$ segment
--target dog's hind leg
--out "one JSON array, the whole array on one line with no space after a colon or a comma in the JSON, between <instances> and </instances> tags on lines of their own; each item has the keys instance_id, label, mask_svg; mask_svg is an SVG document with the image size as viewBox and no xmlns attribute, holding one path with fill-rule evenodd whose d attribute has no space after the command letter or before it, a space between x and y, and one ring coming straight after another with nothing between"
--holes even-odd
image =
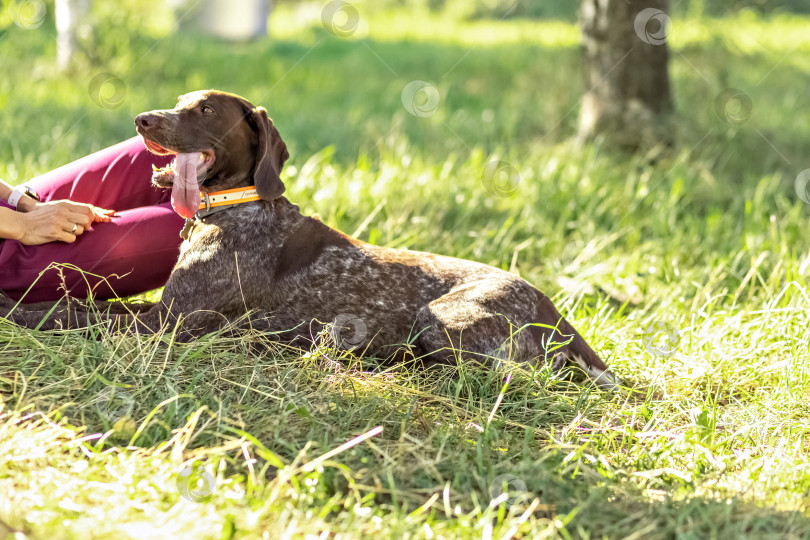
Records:
<instances>
[{"instance_id":1,"label":"dog's hind leg","mask_svg":"<svg viewBox=\"0 0 810 540\"><path fill-rule=\"evenodd\" d=\"M539 343L544 357L551 359L553 368L558 369L567 362L576 364L593 380L601 387L607 390L615 390L618 386L618 380L610 371L608 367L575 329L556 309L550 299L536 290L538 301L536 307L535 322L540 324L530 326L527 330L534 335L535 340ZM554 343L567 343L554 350Z\"/></svg>"},{"instance_id":2,"label":"dog's hind leg","mask_svg":"<svg viewBox=\"0 0 810 540\"><path fill-rule=\"evenodd\" d=\"M527 362L539 354L534 338L510 320L508 315L491 309L492 295L485 295L485 301L467 286L439 297L421 309L417 316L414 331L417 336L415 342L420 353L424 354L429 361L447 364L455 364L459 356L486 364L498 369L504 361Z\"/></svg>"},{"instance_id":3,"label":"dog's hind leg","mask_svg":"<svg viewBox=\"0 0 810 540\"><path fill-rule=\"evenodd\" d=\"M432 361L453 364L459 355L497 367L504 361L514 361L520 363L533 363L539 360L552 361L555 368L560 368L566 362L575 363L600 386L606 389L616 389L617 380L597 354L591 349L579 333L562 316L547 297L521 279L506 283L502 281L468 283L434 300L419 312L414 330L419 333L416 342L421 352Z\"/></svg>"}]
</instances>

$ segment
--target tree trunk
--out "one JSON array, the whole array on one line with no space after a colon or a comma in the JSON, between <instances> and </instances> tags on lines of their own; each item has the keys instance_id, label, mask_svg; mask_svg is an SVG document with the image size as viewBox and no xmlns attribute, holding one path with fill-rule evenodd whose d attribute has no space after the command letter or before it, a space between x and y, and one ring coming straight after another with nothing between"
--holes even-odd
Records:
<instances>
[{"instance_id":1,"label":"tree trunk","mask_svg":"<svg viewBox=\"0 0 810 540\"><path fill-rule=\"evenodd\" d=\"M582 103L579 120L579 139L583 141L603 134L620 146L633 150L645 145L671 142L672 134L667 117L672 108L668 70L668 51L666 40L669 29L668 0L582 0L579 15L583 38L585 94Z\"/></svg>"}]
</instances>

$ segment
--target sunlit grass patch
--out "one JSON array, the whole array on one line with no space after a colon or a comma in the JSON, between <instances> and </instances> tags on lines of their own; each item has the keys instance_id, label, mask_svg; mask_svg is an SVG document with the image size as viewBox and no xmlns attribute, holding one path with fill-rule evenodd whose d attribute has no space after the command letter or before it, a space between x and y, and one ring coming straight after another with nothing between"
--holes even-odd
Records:
<instances>
[{"instance_id":1,"label":"sunlit grass patch","mask_svg":"<svg viewBox=\"0 0 810 540\"><path fill-rule=\"evenodd\" d=\"M514 44L547 48L579 46L581 39L579 28L574 22L544 19L509 19L500 21L468 19L460 18L452 12L436 12L409 8L381 9L372 2L355 2L348 11L337 11L334 16L335 24L344 30L338 37L351 40L403 41L459 44L475 48ZM720 19L683 17L680 13L671 14L672 26L667 36L668 43L676 49L688 48L711 44L714 39L721 42L738 54L759 54L764 50L782 54L810 49L810 36L807 32L808 19L804 16L782 15L767 18L750 11L743 10ZM271 33L279 39L301 39L303 33L310 41L319 35L323 39L336 37L323 32L332 18L324 22L324 6L316 3L284 4L277 7L271 20ZM801 55L797 55L792 61L799 61Z\"/></svg>"}]
</instances>

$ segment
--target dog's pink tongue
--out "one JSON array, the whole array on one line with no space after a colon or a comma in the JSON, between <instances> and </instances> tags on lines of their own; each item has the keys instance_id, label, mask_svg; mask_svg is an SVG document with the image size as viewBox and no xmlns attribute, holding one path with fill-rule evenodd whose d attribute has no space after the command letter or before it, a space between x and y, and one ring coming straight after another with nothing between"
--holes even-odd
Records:
<instances>
[{"instance_id":1,"label":"dog's pink tongue","mask_svg":"<svg viewBox=\"0 0 810 540\"><path fill-rule=\"evenodd\" d=\"M184 218L191 219L197 211L200 203L200 192L197 180L197 165L201 152L195 152L193 153L177 154L175 161L175 167L176 175L173 181L171 200L172 206L176 212Z\"/></svg>"}]
</instances>

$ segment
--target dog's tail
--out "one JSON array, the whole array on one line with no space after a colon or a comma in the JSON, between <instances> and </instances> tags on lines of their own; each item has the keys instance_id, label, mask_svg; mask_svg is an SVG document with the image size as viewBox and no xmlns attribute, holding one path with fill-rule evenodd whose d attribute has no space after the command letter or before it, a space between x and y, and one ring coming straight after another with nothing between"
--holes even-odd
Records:
<instances>
[{"instance_id":1,"label":"dog's tail","mask_svg":"<svg viewBox=\"0 0 810 540\"><path fill-rule=\"evenodd\" d=\"M542 333L544 342L541 347L548 348L550 336L555 343L561 340L569 342L553 353L552 367L559 370L566 363L575 363L592 379L602 388L608 390L617 390L619 385L619 380L609 369L599 356L576 330L557 310L549 298L541 294L542 298L539 306L538 321L556 327L555 335L551 336L547 330Z\"/></svg>"}]
</instances>

